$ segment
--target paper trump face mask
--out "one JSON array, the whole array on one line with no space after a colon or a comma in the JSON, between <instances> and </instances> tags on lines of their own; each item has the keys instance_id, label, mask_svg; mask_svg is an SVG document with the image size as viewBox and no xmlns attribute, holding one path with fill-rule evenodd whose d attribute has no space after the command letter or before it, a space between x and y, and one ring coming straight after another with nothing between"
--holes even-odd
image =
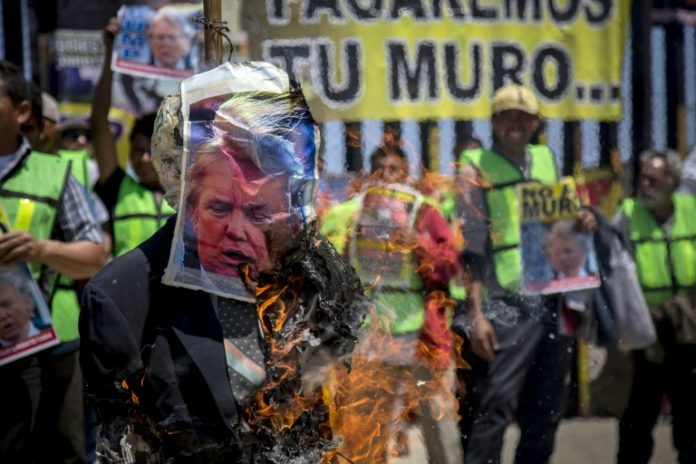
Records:
<instances>
[{"instance_id":1,"label":"paper trump face mask","mask_svg":"<svg viewBox=\"0 0 696 464\"><path fill-rule=\"evenodd\" d=\"M300 89L282 71L265 63L228 63L210 71L196 75L182 83L180 101L176 96L165 100L158 115L153 143L153 160L169 199L178 194L178 218L169 264L164 279L166 284L203 290L223 296L248 301L255 300L247 285L261 272L273 269L278 258L293 242L298 233L314 220L314 199L318 178L316 170L317 129Z\"/></svg>"}]
</instances>

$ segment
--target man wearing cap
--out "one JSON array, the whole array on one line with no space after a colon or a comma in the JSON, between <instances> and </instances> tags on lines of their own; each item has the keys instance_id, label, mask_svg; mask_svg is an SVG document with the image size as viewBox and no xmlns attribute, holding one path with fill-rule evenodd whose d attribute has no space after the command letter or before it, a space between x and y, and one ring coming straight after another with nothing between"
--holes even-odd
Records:
<instances>
[{"instance_id":1,"label":"man wearing cap","mask_svg":"<svg viewBox=\"0 0 696 464\"><path fill-rule=\"evenodd\" d=\"M22 134L26 137L33 149L45 153L55 153L57 149L57 127L60 120L60 115L57 103L54 99L40 89L36 84L30 83L30 93L31 115L21 127Z\"/></svg>"},{"instance_id":2,"label":"man wearing cap","mask_svg":"<svg viewBox=\"0 0 696 464\"><path fill-rule=\"evenodd\" d=\"M473 353L489 363L480 385L480 402L473 416L470 435L463 440L467 444L465 454L467 464L499 462L504 431L515 418L522 431L516 454L516 463L547 463L553 451L555 432L562 414L563 380L569 365L568 338L557 333L556 298L520 295L521 262L516 185L525 182L555 183L558 179L558 172L553 153L545 145L531 145L530 141L541 124L537 99L531 91L519 85L507 85L494 93L492 109L493 148L464 151L460 158L462 187L463 191L460 211L466 220L462 228L468 244L462 254L462 262L472 281L466 310L455 322L455 329L467 333ZM480 298L482 287L486 290L487 301L484 309ZM582 225L591 226L594 218L591 214Z\"/></svg>"},{"instance_id":3,"label":"man wearing cap","mask_svg":"<svg viewBox=\"0 0 696 464\"><path fill-rule=\"evenodd\" d=\"M58 135L60 120L61 116L57 101L51 96L44 92L42 92L43 126L41 133L43 144L40 150L45 153L54 153L57 149Z\"/></svg>"}]
</instances>

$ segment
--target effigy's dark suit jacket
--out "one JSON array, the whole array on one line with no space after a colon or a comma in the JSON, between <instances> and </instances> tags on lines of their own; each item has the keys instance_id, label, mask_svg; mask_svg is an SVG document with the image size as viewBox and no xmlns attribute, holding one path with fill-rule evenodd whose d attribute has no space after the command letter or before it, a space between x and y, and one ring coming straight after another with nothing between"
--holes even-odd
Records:
<instances>
[{"instance_id":1,"label":"effigy's dark suit jacket","mask_svg":"<svg viewBox=\"0 0 696 464\"><path fill-rule=\"evenodd\" d=\"M272 435L261 439L260 445L249 444L248 427L242 439L246 446L240 446L239 406L234 398L227 373L222 329L209 295L203 292L162 285L161 279L167 264L176 218L172 217L157 233L134 250L114 260L88 283L82 295L82 311L80 316L81 362L88 394L95 404L102 429L100 446L104 454L115 451L112 461L121 462L123 431L138 436L137 447L142 448L143 462L227 463L259 461L257 453L259 449L276 446L288 451L303 453L311 447L304 443L297 444L291 433L288 443L279 444ZM326 241L316 237L312 229L300 237L279 266L279 270L263 275L272 282L286 283L289 276L302 304L297 306L292 318L302 330L309 330L312 334L299 349L304 368L324 364L326 359L346 359L357 340L357 332L370 305L362 294L362 287L353 270ZM276 365L269 361L266 368L272 371ZM278 402L286 397L279 391ZM109 456L103 456L103 462L110 462ZM268 378L276 378L271 371Z\"/></svg>"},{"instance_id":2,"label":"effigy's dark suit jacket","mask_svg":"<svg viewBox=\"0 0 696 464\"><path fill-rule=\"evenodd\" d=\"M125 421L133 421L133 415L142 415L142 434L147 437L150 433L164 455L176 456L194 449L206 449L222 443L228 451L234 448L238 406L233 396L227 375L222 331L209 295L203 292L165 286L160 281L167 263L176 218L172 218L154 236L132 251L113 261L85 286L80 321L81 345L81 361L88 392L95 402L100 421L107 429L109 423L122 431Z\"/></svg>"}]
</instances>

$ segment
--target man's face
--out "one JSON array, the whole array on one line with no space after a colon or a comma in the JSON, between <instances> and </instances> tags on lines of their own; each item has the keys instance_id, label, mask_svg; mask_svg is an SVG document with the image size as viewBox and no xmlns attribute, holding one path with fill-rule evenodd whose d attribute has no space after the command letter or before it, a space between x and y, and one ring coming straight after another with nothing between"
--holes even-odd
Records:
<instances>
[{"instance_id":1,"label":"man's face","mask_svg":"<svg viewBox=\"0 0 696 464\"><path fill-rule=\"evenodd\" d=\"M498 142L505 147L517 147L527 145L539 126L540 122L537 116L518 110L505 110L493 115L492 120L492 128Z\"/></svg>"},{"instance_id":2,"label":"man's face","mask_svg":"<svg viewBox=\"0 0 696 464\"><path fill-rule=\"evenodd\" d=\"M0 289L0 339L7 341L15 341L23 337L27 336L30 325L30 315L33 308L33 304L31 300L18 292L14 287L6 285Z\"/></svg>"},{"instance_id":3,"label":"man's face","mask_svg":"<svg viewBox=\"0 0 696 464\"><path fill-rule=\"evenodd\" d=\"M0 77L0 138L6 138L11 139L10 143L15 143L20 131L21 126L28 123L28 121L31 116L31 104L27 101L22 101L19 105L15 105L10 97L5 91L5 82Z\"/></svg>"},{"instance_id":4,"label":"man's face","mask_svg":"<svg viewBox=\"0 0 696 464\"><path fill-rule=\"evenodd\" d=\"M28 141L31 147L36 150L43 151L42 148L42 129L33 116L26 123L21 126L21 131L24 136Z\"/></svg>"},{"instance_id":5,"label":"man's face","mask_svg":"<svg viewBox=\"0 0 696 464\"><path fill-rule=\"evenodd\" d=\"M675 189L675 183L669 179L667 165L664 159L660 158L651 158L642 164L639 180L638 189L638 197L648 208L659 207L669 202L672 194Z\"/></svg>"},{"instance_id":6,"label":"man's face","mask_svg":"<svg viewBox=\"0 0 696 464\"><path fill-rule=\"evenodd\" d=\"M381 157L375 160L371 177L372 179L388 183L402 183L406 181L408 177L408 167L405 159L403 159L397 155L389 154L389 155Z\"/></svg>"},{"instance_id":7,"label":"man's face","mask_svg":"<svg viewBox=\"0 0 696 464\"><path fill-rule=\"evenodd\" d=\"M135 172L143 184L153 187L159 186L159 181L151 159L151 139L143 134L136 133L131 142L130 162Z\"/></svg>"},{"instance_id":8,"label":"man's face","mask_svg":"<svg viewBox=\"0 0 696 464\"><path fill-rule=\"evenodd\" d=\"M76 128L61 130L59 148L66 150L86 150L92 153L92 147L91 134L89 129Z\"/></svg>"},{"instance_id":9,"label":"man's face","mask_svg":"<svg viewBox=\"0 0 696 464\"><path fill-rule=\"evenodd\" d=\"M171 68L175 68L178 62L189 53L189 43L183 32L180 28L166 20L162 19L150 24L149 38L153 56L158 63L165 67Z\"/></svg>"},{"instance_id":10,"label":"man's face","mask_svg":"<svg viewBox=\"0 0 696 464\"><path fill-rule=\"evenodd\" d=\"M557 272L562 274L566 277L577 277L580 273L586 257L582 247L577 239L570 239L565 237L557 236L551 240L547 247L547 254L553 268Z\"/></svg>"},{"instance_id":11,"label":"man's face","mask_svg":"<svg viewBox=\"0 0 696 464\"><path fill-rule=\"evenodd\" d=\"M230 277L239 277L240 266L248 265L252 277L272 267L274 253L272 241L287 240L289 232L287 182L287 176L261 177L254 174L255 165L230 158L214 162L207 166L205 174L200 184L199 198L193 209L193 223L198 243L198 253L201 265L206 271Z\"/></svg>"}]
</instances>

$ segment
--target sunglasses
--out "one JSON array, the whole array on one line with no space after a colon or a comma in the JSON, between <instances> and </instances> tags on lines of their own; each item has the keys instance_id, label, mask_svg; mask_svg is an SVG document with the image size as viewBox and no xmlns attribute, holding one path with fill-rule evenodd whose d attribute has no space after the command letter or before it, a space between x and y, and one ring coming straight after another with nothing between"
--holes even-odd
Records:
<instances>
[{"instance_id":1,"label":"sunglasses","mask_svg":"<svg viewBox=\"0 0 696 464\"><path fill-rule=\"evenodd\" d=\"M91 140L91 134L89 130L66 130L61 135L61 139L65 141L75 142L81 137L85 137L88 141Z\"/></svg>"}]
</instances>

